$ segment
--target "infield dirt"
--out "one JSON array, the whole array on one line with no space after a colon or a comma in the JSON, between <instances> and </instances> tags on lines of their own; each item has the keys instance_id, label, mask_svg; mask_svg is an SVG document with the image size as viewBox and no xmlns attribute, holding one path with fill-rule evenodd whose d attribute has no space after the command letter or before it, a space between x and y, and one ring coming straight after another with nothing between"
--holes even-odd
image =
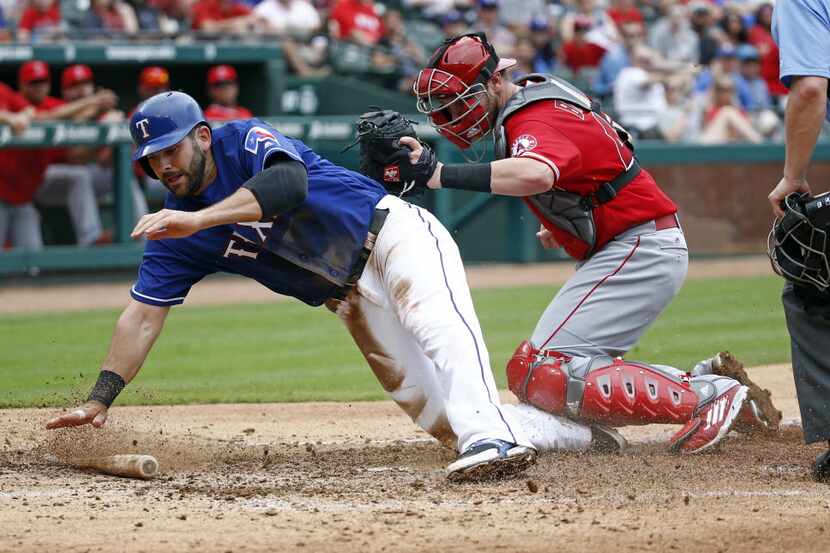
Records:
<instances>
[{"instance_id":1,"label":"infield dirt","mask_svg":"<svg viewBox=\"0 0 830 553\"><path fill-rule=\"evenodd\" d=\"M662 426L624 428L632 447L620 455L546 453L525 477L502 482L450 485L442 471L455 455L422 432L391 402L147 407L114 407L106 427L47 432L42 425L58 410L0 410L0 552L169 551L336 551L434 551L675 552L826 552L830 528L830 487L809 480L809 464L823 448L802 445L800 429L792 425L772 436L731 435L718 451L689 458L669 454L664 445L674 428ZM129 452L153 454L161 464L161 477L150 481L125 480L71 467L70 458ZM791 425L799 417L789 365L749 369L750 378L772 391L773 400ZM737 266L695 265L707 276L766 274L762 261ZM33 290L31 304L50 292ZM480 280L470 270L473 285L494 285ZM555 282L550 273L538 283ZM6 293L22 303L26 296ZM518 272L509 269L511 283Z\"/></svg>"}]
</instances>

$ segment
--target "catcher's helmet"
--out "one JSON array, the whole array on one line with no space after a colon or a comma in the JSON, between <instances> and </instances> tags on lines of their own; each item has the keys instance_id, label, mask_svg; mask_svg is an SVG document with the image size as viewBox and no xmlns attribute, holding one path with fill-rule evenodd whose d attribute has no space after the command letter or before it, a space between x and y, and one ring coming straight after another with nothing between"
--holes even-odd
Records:
<instances>
[{"instance_id":1,"label":"catcher's helmet","mask_svg":"<svg viewBox=\"0 0 830 553\"><path fill-rule=\"evenodd\" d=\"M149 155L179 143L197 126L201 124L209 126L198 103L190 96L181 92L163 92L152 97L140 104L130 119L130 132L137 149L133 155L133 160L139 162L146 173L153 178L157 178L146 159Z\"/></svg>"},{"instance_id":2,"label":"catcher's helmet","mask_svg":"<svg viewBox=\"0 0 830 553\"><path fill-rule=\"evenodd\" d=\"M482 101L486 91L486 82L495 74L516 64L516 60L509 58L500 59L484 33L473 33L447 39L432 56L426 68L420 71L412 87L417 99L418 110L428 116L432 124L440 133L462 149L466 149L491 131L488 113ZM457 106L452 110L456 115L451 114L451 106Z\"/></svg>"},{"instance_id":3,"label":"catcher's helmet","mask_svg":"<svg viewBox=\"0 0 830 553\"><path fill-rule=\"evenodd\" d=\"M830 286L830 264L828 260L828 242L827 230L830 225L830 193L826 193L814 198L805 193L794 193L786 197L782 204L785 216L776 219L768 236L768 254L774 271L786 279L796 283L812 285L820 291L826 291Z\"/></svg>"}]
</instances>

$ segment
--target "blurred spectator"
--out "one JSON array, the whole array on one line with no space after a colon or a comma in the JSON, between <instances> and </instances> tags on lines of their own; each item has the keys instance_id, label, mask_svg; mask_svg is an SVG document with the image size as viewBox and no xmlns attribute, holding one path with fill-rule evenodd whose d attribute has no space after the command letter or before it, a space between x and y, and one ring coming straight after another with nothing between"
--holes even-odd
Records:
<instances>
[{"instance_id":1,"label":"blurred spectator","mask_svg":"<svg viewBox=\"0 0 830 553\"><path fill-rule=\"evenodd\" d=\"M155 66L148 66L143 69L139 75L137 92L141 102L157 94L170 90L170 78L169 73L166 68Z\"/></svg>"},{"instance_id":2,"label":"blurred spectator","mask_svg":"<svg viewBox=\"0 0 830 553\"><path fill-rule=\"evenodd\" d=\"M779 80L779 50L771 35L771 24L773 7L771 3L765 2L758 6L755 15L756 24L749 31L749 42L758 49L761 59L761 74L768 86L769 92L775 97L787 96L788 91Z\"/></svg>"},{"instance_id":3,"label":"blurred spectator","mask_svg":"<svg viewBox=\"0 0 830 553\"><path fill-rule=\"evenodd\" d=\"M211 33L227 33L242 34L259 28L258 19L252 12L251 8L238 0L197 0L193 5L191 11L191 24L193 29Z\"/></svg>"},{"instance_id":4,"label":"blurred spectator","mask_svg":"<svg viewBox=\"0 0 830 553\"><path fill-rule=\"evenodd\" d=\"M408 92L411 88L413 79L427 60L427 56L422 47L410 37L406 29L404 19L399 11L390 9L386 11L383 18L384 30L384 35L377 44L384 48L376 51L373 57L373 65L395 69L397 76L395 86L400 92Z\"/></svg>"},{"instance_id":5,"label":"blurred spectator","mask_svg":"<svg viewBox=\"0 0 830 553\"><path fill-rule=\"evenodd\" d=\"M599 66L599 70L591 85L592 92L600 98L607 99L612 94L615 81L622 69L630 65L631 53L637 47L645 43L645 31L643 25L638 23L629 23L622 26L620 30L622 41L622 45L617 45L603 55Z\"/></svg>"},{"instance_id":6,"label":"blurred spectator","mask_svg":"<svg viewBox=\"0 0 830 553\"><path fill-rule=\"evenodd\" d=\"M33 151L31 163L35 178L27 182L28 187L35 186L28 193L37 192L36 200L46 206L67 206L78 244L82 246L91 245L104 236L90 172L83 166L72 164L74 149L40 149ZM31 61L22 65L18 73L18 82L21 95L39 112L46 114L48 118L80 120L90 115L105 112L113 108L118 99L109 91L100 91L80 100L68 102L49 96L51 77L48 65L41 61Z\"/></svg>"},{"instance_id":7,"label":"blurred spectator","mask_svg":"<svg viewBox=\"0 0 830 553\"><path fill-rule=\"evenodd\" d=\"M695 81L694 90L695 93L709 93L718 77L727 76L734 80L738 76L739 66L735 48L730 44L726 44L720 48L709 66L701 70Z\"/></svg>"},{"instance_id":8,"label":"blurred spectator","mask_svg":"<svg viewBox=\"0 0 830 553\"><path fill-rule=\"evenodd\" d=\"M514 49L513 54L517 62L509 71L511 80L515 80L529 74L534 73L534 64L535 50L532 43L529 38L524 37L519 39Z\"/></svg>"},{"instance_id":9,"label":"blurred spectator","mask_svg":"<svg viewBox=\"0 0 830 553\"><path fill-rule=\"evenodd\" d=\"M740 106L750 113L772 108L772 102L766 82L760 77L760 57L757 49L747 43L736 49L736 56L739 61L739 72L734 76L739 94Z\"/></svg>"},{"instance_id":10,"label":"blurred spectator","mask_svg":"<svg viewBox=\"0 0 830 553\"><path fill-rule=\"evenodd\" d=\"M448 38L464 34L468 32L467 22L461 12L453 9L447 12L443 17L441 21L441 28L445 38Z\"/></svg>"},{"instance_id":11,"label":"blurred spectator","mask_svg":"<svg viewBox=\"0 0 830 553\"><path fill-rule=\"evenodd\" d=\"M54 35L59 34L62 28L62 24L60 12L60 4L59 0L30 0L28 7L22 13L18 23L17 34L17 40L23 42L34 40L47 39Z\"/></svg>"},{"instance_id":12,"label":"blurred spectator","mask_svg":"<svg viewBox=\"0 0 830 553\"><path fill-rule=\"evenodd\" d=\"M518 34L527 29L531 21L535 17L544 16L547 12L547 4L545 0L499 0L498 9L499 20L515 33Z\"/></svg>"},{"instance_id":13,"label":"blurred spectator","mask_svg":"<svg viewBox=\"0 0 830 553\"><path fill-rule=\"evenodd\" d=\"M614 106L618 122L638 139L661 139L658 123L666 105L665 92L661 77L657 72L660 69L658 55L647 47L640 45L633 50L631 57L631 65L621 70L614 84Z\"/></svg>"},{"instance_id":14,"label":"blurred spectator","mask_svg":"<svg viewBox=\"0 0 830 553\"><path fill-rule=\"evenodd\" d=\"M535 50L533 61L533 71L537 73L546 73L551 74L555 72L560 64L560 54L558 40L556 33L556 27L548 22L547 18L540 16L536 16L529 22L529 38Z\"/></svg>"},{"instance_id":15,"label":"blurred spectator","mask_svg":"<svg viewBox=\"0 0 830 553\"><path fill-rule=\"evenodd\" d=\"M265 31L282 36L287 35L306 37L321 27L321 19L318 12L308 0L262 0L254 9L254 14L266 22Z\"/></svg>"},{"instance_id":16,"label":"blurred spectator","mask_svg":"<svg viewBox=\"0 0 830 553\"><path fill-rule=\"evenodd\" d=\"M151 0L126 0L124 3L128 5L132 9L138 30L150 33L158 33L162 32L162 24L163 14L157 7L151 4Z\"/></svg>"},{"instance_id":17,"label":"blurred spectator","mask_svg":"<svg viewBox=\"0 0 830 553\"><path fill-rule=\"evenodd\" d=\"M579 16L574 19L573 28L574 30L572 39L565 42L562 47L564 64L575 73L580 71L584 67L597 67L605 54L606 50L597 44L587 41L586 37L591 28L591 21L588 17Z\"/></svg>"},{"instance_id":18,"label":"blurred spectator","mask_svg":"<svg viewBox=\"0 0 830 553\"><path fill-rule=\"evenodd\" d=\"M499 21L499 0L476 0L476 20L472 27L474 31L484 32L488 40L493 46L500 57L510 57L516 44L516 37L514 33Z\"/></svg>"},{"instance_id":19,"label":"blurred spectator","mask_svg":"<svg viewBox=\"0 0 830 553\"><path fill-rule=\"evenodd\" d=\"M384 33L383 24L372 0L338 0L331 12L329 22L331 35L335 38L355 42L362 45L373 46L380 40Z\"/></svg>"},{"instance_id":20,"label":"blurred spectator","mask_svg":"<svg viewBox=\"0 0 830 553\"><path fill-rule=\"evenodd\" d=\"M672 61L694 64L698 63L700 57L699 50L699 37L692 29L689 21L687 7L681 4L673 4L668 7L667 14L659 19L651 28L649 35L649 44L664 59Z\"/></svg>"},{"instance_id":21,"label":"blurred spectator","mask_svg":"<svg viewBox=\"0 0 830 553\"><path fill-rule=\"evenodd\" d=\"M403 6L409 9L417 9L423 12L424 16L430 18L435 18L438 22L442 20L443 16L453 10L457 10L469 7L473 4L473 0L402 0Z\"/></svg>"},{"instance_id":22,"label":"blurred spectator","mask_svg":"<svg viewBox=\"0 0 830 553\"><path fill-rule=\"evenodd\" d=\"M716 55L720 47L720 43L717 39L715 30L713 28L713 19L711 7L705 3L695 3L692 8L692 12L690 22L692 29L698 36L699 63L702 65L708 65Z\"/></svg>"},{"instance_id":23,"label":"blurred spectator","mask_svg":"<svg viewBox=\"0 0 830 553\"><path fill-rule=\"evenodd\" d=\"M138 29L138 23L134 12L131 6L119 0L92 0L90 9L80 23L79 28L94 34L109 35L113 32L119 33L135 34Z\"/></svg>"},{"instance_id":24,"label":"blurred spectator","mask_svg":"<svg viewBox=\"0 0 830 553\"><path fill-rule=\"evenodd\" d=\"M620 42L620 37L616 25L604 9L593 0L575 0L575 10L569 12L563 17L561 31L562 41L571 41L575 32L574 23L577 18L587 18L591 23L591 29L590 34L586 36L586 40L593 42L608 50L612 45Z\"/></svg>"},{"instance_id":25,"label":"blurred spectator","mask_svg":"<svg viewBox=\"0 0 830 553\"><path fill-rule=\"evenodd\" d=\"M720 22L720 26L724 33L724 39L735 47L748 42L748 30L740 13L732 9L726 9Z\"/></svg>"},{"instance_id":26,"label":"blurred spectator","mask_svg":"<svg viewBox=\"0 0 830 553\"><path fill-rule=\"evenodd\" d=\"M5 17L5 15L1 5L0 8L0 42L7 42L11 40L11 35L9 29L8 23Z\"/></svg>"},{"instance_id":27,"label":"blurred spectator","mask_svg":"<svg viewBox=\"0 0 830 553\"><path fill-rule=\"evenodd\" d=\"M16 92L0 81L0 124L9 125L15 134L19 134L30 124L34 109L28 109L28 102Z\"/></svg>"},{"instance_id":28,"label":"blurred spectator","mask_svg":"<svg viewBox=\"0 0 830 553\"><path fill-rule=\"evenodd\" d=\"M618 28L623 24L632 22L644 24L644 20L643 15L637 6L635 0L610 0L610 6L607 10L607 14L614 22Z\"/></svg>"},{"instance_id":29,"label":"blurred spectator","mask_svg":"<svg viewBox=\"0 0 830 553\"><path fill-rule=\"evenodd\" d=\"M705 109L703 117L703 129L699 140L705 144L720 144L734 142L747 142L758 143L762 141L762 136L753 126L749 117L735 102L736 93L734 79L726 75L717 77L710 95L709 103Z\"/></svg>"},{"instance_id":30,"label":"blurred spectator","mask_svg":"<svg viewBox=\"0 0 830 553\"><path fill-rule=\"evenodd\" d=\"M148 6L158 11L159 15L158 21L161 32L169 34L174 34L186 30L190 28L191 0L145 0Z\"/></svg>"},{"instance_id":31,"label":"blurred spectator","mask_svg":"<svg viewBox=\"0 0 830 553\"><path fill-rule=\"evenodd\" d=\"M691 82L686 76L677 74L667 78L665 85L666 108L658 115L658 129L662 139L671 142L690 141L694 136L695 128L692 117L693 103L689 96L691 89Z\"/></svg>"},{"instance_id":32,"label":"blurred spectator","mask_svg":"<svg viewBox=\"0 0 830 553\"><path fill-rule=\"evenodd\" d=\"M114 182L114 173L112 159L113 147L73 147L67 149L66 161L79 167L73 170L77 175L82 169L87 172L97 201L112 195ZM68 104L93 97L96 92L93 72L89 66L78 64L66 67L61 74L61 99ZM77 117L104 123L122 123L125 119L124 113L116 109L98 109L93 106ZM134 223L148 212L146 198L134 178L131 182ZM60 205L62 198L54 186L50 194L38 193L38 202L45 203L51 201L53 205ZM97 243L109 242L111 238L105 230L98 236ZM51 166L47 173L47 179L53 171ZM98 209L91 206L85 206L86 210Z\"/></svg>"},{"instance_id":33,"label":"blurred spectator","mask_svg":"<svg viewBox=\"0 0 830 553\"><path fill-rule=\"evenodd\" d=\"M212 121L224 121L253 118L253 114L247 109L238 105L239 86L237 73L233 66L227 65L219 65L210 68L207 74L207 81L208 93L212 102L204 111L206 118Z\"/></svg>"}]
</instances>

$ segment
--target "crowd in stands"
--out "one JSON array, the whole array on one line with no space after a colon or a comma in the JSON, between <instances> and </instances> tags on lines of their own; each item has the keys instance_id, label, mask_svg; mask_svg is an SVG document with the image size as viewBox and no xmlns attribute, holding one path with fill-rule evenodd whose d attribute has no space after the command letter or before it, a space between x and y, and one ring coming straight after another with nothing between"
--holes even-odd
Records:
<instances>
[{"instance_id":1,"label":"crowd in stands","mask_svg":"<svg viewBox=\"0 0 830 553\"><path fill-rule=\"evenodd\" d=\"M90 39L263 40L279 40L291 71L306 77L332 73L368 73L388 77L377 81L406 94L417 71L444 37L483 30L502 56L513 56L519 61L513 77L532 72L553 73L570 80L603 102L603 107L642 138L711 143L778 139L781 135L781 115L786 91L778 81L778 51L769 32L773 3L765 0L388 0L384 3L359 0L0 0L0 40L39 42L82 36Z\"/></svg>"},{"instance_id":2,"label":"crowd in stands","mask_svg":"<svg viewBox=\"0 0 830 553\"><path fill-rule=\"evenodd\" d=\"M783 113L787 91L778 81L778 51L770 32L773 3L768 0L392 0L381 3L370 0L0 0L0 41L35 43L72 40L235 41L278 40L290 70L301 76L323 76L333 73L380 77L374 81L409 94L413 77L444 38L469 32L484 31L501 56L517 58L513 79L529 73L553 73L570 81L602 102L603 108L638 138L711 144L781 140ZM7 234L8 221L26 221L33 229L37 224L32 202L44 205L64 204L68 208L79 245L106 241L95 201L111 190L112 152L105 148L65 148L53 151L0 149L0 167L11 167L0 175L0 247L11 238L13 245L39 248L38 232ZM113 92L94 83L91 69L81 64L65 68L60 78L62 98L50 98L51 69L39 61L21 65L17 83L0 84L0 121L19 131L35 119L59 119L112 121L124 118ZM235 68L219 65L209 70L205 83L213 103L205 108L209 118L224 120L251 116L249 111L237 105L239 90ZM148 67L140 74L138 96L143 99L170 87L170 75L164 67ZM147 209L141 191L152 184L139 174L135 192L138 216Z\"/></svg>"}]
</instances>

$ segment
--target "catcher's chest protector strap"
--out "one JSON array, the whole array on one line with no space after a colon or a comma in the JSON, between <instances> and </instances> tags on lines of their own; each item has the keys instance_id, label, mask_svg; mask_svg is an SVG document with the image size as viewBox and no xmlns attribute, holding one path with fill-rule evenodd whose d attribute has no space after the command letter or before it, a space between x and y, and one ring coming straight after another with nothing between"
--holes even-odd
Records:
<instances>
[{"instance_id":1,"label":"catcher's chest protector strap","mask_svg":"<svg viewBox=\"0 0 830 553\"><path fill-rule=\"evenodd\" d=\"M580 259L588 257L596 249L596 227L593 215L593 209L611 200L640 173L641 169L636 159L632 159L631 166L609 182L603 183L595 193L585 196L562 190L554 190L525 198L526 202L537 217L550 223L578 239L582 244ZM529 75L516 82L522 87L506 104L497 117L495 135L495 158L504 159L508 154L503 122L511 115L526 105L542 100L557 100L566 102L595 113L608 122L631 150L630 139L627 132L600 111L600 105L568 82L551 75ZM521 86L527 82L533 83L526 86Z\"/></svg>"}]
</instances>

